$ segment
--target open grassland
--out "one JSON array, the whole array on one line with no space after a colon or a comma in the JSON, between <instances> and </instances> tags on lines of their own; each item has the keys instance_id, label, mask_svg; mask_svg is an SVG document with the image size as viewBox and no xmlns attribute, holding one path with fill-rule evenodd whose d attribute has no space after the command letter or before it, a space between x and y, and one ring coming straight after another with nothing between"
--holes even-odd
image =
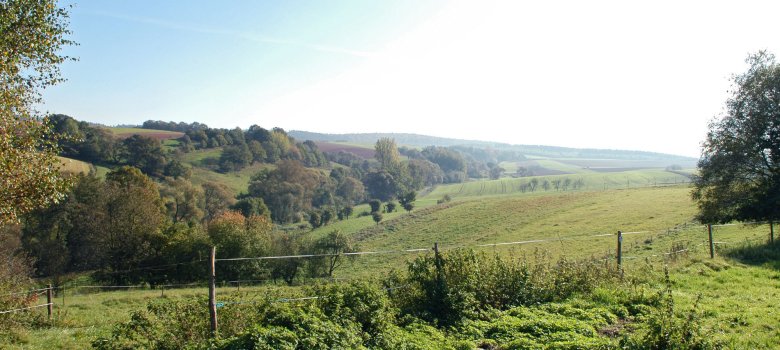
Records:
<instances>
[{"instance_id":1,"label":"open grassland","mask_svg":"<svg viewBox=\"0 0 780 350\"><path fill-rule=\"evenodd\" d=\"M558 158L528 157L528 160L516 162L503 162L500 164L505 170L506 174L514 174L519 167L523 167L533 172L537 175L576 174L604 173L643 170L644 169L649 170L653 169L658 170L664 169L673 164L671 161L649 160L594 159L574 158ZM684 167L690 167L696 165L691 161L687 161L682 163Z\"/></svg>"},{"instance_id":2,"label":"open grassland","mask_svg":"<svg viewBox=\"0 0 780 350\"><path fill-rule=\"evenodd\" d=\"M182 159L183 163L191 165L192 175L190 181L197 186L207 182L217 182L226 185L236 193L247 192L249 181L254 174L263 169L275 167L269 164L254 164L236 172L223 173L213 170L207 166L215 167L222 152L222 148L215 148L193 151L183 154Z\"/></svg>"},{"instance_id":3,"label":"open grassland","mask_svg":"<svg viewBox=\"0 0 780 350\"><path fill-rule=\"evenodd\" d=\"M111 169L102 166L98 166L82 161L59 156L57 158L62 162L62 166L60 170L67 173L78 174L89 174L93 170L95 171L97 176L103 178Z\"/></svg>"},{"instance_id":4,"label":"open grassland","mask_svg":"<svg viewBox=\"0 0 780 350\"><path fill-rule=\"evenodd\" d=\"M500 253L517 253L532 254L537 249L549 251L553 257L566 256L572 258L600 257L614 252L615 234L619 229L625 232L654 231L646 233L625 235L624 246L628 248L642 246L644 241L690 222L696 212L687 187L669 187L591 192L582 192L477 198L430 206L409 214L403 213L378 225L368 221L339 227L332 225L319 230L338 229L351 234L364 250L393 250L429 248L436 242L444 249L462 247L494 250ZM349 275L401 266L406 259L406 254L378 256L374 259L357 259L356 263L369 265L357 267L355 271L342 271ZM478 247L497 243L539 241L529 244L521 244ZM366 227L358 231L347 230L359 227L361 223ZM700 227L695 234L692 230L689 235L702 234ZM345 221L370 220L369 217ZM654 248L662 244L656 243Z\"/></svg>"},{"instance_id":5,"label":"open grassland","mask_svg":"<svg viewBox=\"0 0 780 350\"><path fill-rule=\"evenodd\" d=\"M232 171L228 173L224 173L213 170L218 166L218 162L223 150L222 148L212 148L192 151L183 154L181 160L183 163L188 164L192 167L192 176L191 181L197 185L211 181L222 183L238 193L246 190L249 182L252 175L263 169L274 168L274 164L256 163L244 168L239 171Z\"/></svg>"},{"instance_id":6,"label":"open grassland","mask_svg":"<svg viewBox=\"0 0 780 350\"><path fill-rule=\"evenodd\" d=\"M211 162L216 163L222 153L222 148L212 148L208 149L204 149L191 151L183 154L181 159L183 163L187 163L193 166L203 166L207 163Z\"/></svg>"},{"instance_id":7,"label":"open grassland","mask_svg":"<svg viewBox=\"0 0 780 350\"><path fill-rule=\"evenodd\" d=\"M248 185L252 176L263 169L275 167L273 165L265 164L255 164L242 169L238 172L222 173L211 170L207 168L197 167L192 168L191 182L195 185L200 185L206 182L212 181L224 184L234 191L236 193L246 192L248 188Z\"/></svg>"},{"instance_id":8,"label":"open grassland","mask_svg":"<svg viewBox=\"0 0 780 350\"><path fill-rule=\"evenodd\" d=\"M140 288L108 289L102 290L87 288L66 287L64 294L60 291L54 298L54 316L50 327L30 330L15 330L12 334L12 342L4 343L0 338L0 349L81 349L90 348L93 341L101 337L109 336L114 323L127 320L132 311L144 309L148 302L162 298L175 299L205 296L204 303L207 299L208 290L204 283L202 287L156 290ZM218 296L235 295L241 298L261 298L268 295L289 296L299 294L301 288L282 285L268 285L244 288L239 292L234 285L226 285L217 287ZM45 316L46 308L30 311Z\"/></svg>"},{"instance_id":9,"label":"open grassland","mask_svg":"<svg viewBox=\"0 0 780 350\"><path fill-rule=\"evenodd\" d=\"M163 140L176 139L183 136L185 134L181 132L158 130L147 129L137 128L116 128L112 127L107 129L112 132L116 137L121 138L126 138L130 137L134 135L139 135L157 139L162 141Z\"/></svg>"},{"instance_id":10,"label":"open grassland","mask_svg":"<svg viewBox=\"0 0 780 350\"><path fill-rule=\"evenodd\" d=\"M647 170L638 170L613 173L596 173L541 176L518 178L504 178L497 180L480 180L457 184L438 185L427 197L438 198L448 195L454 198L463 197L478 197L483 196L528 194L541 193L548 194L561 191L562 188L556 191L552 184L557 179L563 183L567 178L573 183L581 179L582 185L576 190L597 191L601 190L634 188L685 183L689 182L689 178L680 174L658 169L651 169ZM533 179L537 179L537 187L532 193L528 188L523 192L523 185L530 184ZM550 188L546 192L542 185L546 179L550 184ZM568 191L574 190L574 185L570 183Z\"/></svg>"},{"instance_id":11,"label":"open grassland","mask_svg":"<svg viewBox=\"0 0 780 350\"><path fill-rule=\"evenodd\" d=\"M373 145L368 145L351 143L341 142L325 142L319 141L315 143L321 152L337 153L341 151L352 153L362 158L367 159L373 159L375 152Z\"/></svg>"},{"instance_id":12,"label":"open grassland","mask_svg":"<svg viewBox=\"0 0 780 350\"><path fill-rule=\"evenodd\" d=\"M594 172L580 165L575 165L567 163L552 159L540 159L535 161L541 167L554 170L572 174L584 174L591 173Z\"/></svg>"},{"instance_id":13,"label":"open grassland","mask_svg":"<svg viewBox=\"0 0 780 350\"><path fill-rule=\"evenodd\" d=\"M77 174L87 174L92 170L92 165L86 162L81 161L64 157L57 156L62 165L60 171L68 173Z\"/></svg>"}]
</instances>

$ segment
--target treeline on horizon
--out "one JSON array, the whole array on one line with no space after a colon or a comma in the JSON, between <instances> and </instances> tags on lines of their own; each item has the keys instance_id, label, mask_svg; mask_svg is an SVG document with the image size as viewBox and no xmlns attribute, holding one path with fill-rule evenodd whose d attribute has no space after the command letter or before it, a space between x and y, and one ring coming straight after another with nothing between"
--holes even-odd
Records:
<instances>
[{"instance_id":1,"label":"treeline on horizon","mask_svg":"<svg viewBox=\"0 0 780 350\"><path fill-rule=\"evenodd\" d=\"M296 130L292 130L288 133L297 138L331 142L372 143L381 138L388 137L394 138L398 144L420 147L431 145L447 147L459 146L474 147L483 149L487 148L498 151L516 152L520 154L554 158L610 159L640 161L661 161L681 163L688 167L695 167L696 158L669 154L632 150L577 148L543 145L511 144L496 142L455 139L405 133L370 133L348 134L327 134Z\"/></svg>"},{"instance_id":2,"label":"treeline on horizon","mask_svg":"<svg viewBox=\"0 0 780 350\"><path fill-rule=\"evenodd\" d=\"M522 155L469 147L426 147L421 150L397 146L392 139L380 139L375 146L375 159L365 159L348 152L322 153L312 141L299 142L278 128L266 129L255 125L247 129L214 129L202 124L147 122L146 127L185 133L174 143L163 144L160 140L138 134L122 139L105 127L80 121L65 115L54 115L49 118L63 156L109 167L111 171L101 179L96 173L72 175L73 186L63 202L26 215L21 225L6 227L35 261L36 274L41 277L51 277L59 284L67 274L91 271L98 280L115 283L169 283L201 280L206 275L200 263L148 270L143 267L177 264L200 261L210 246L217 246L221 258L300 253L336 253L355 249L348 237L336 232L314 240L307 231L352 217L354 205L370 203L371 212L353 213L360 216L371 215L378 224L382 219L382 212L413 209L417 191L442 183L463 182L470 178L499 177L503 170L497 165L501 160L524 159ZM338 265L335 261L314 260L248 263L218 272L221 279L281 278L291 284L300 276L318 277L330 275ZM224 184L212 181L193 184L191 166L182 160L187 152L221 148L217 162L201 162L215 171L232 172L257 163L273 165L260 168L250 179L246 192L236 193Z\"/></svg>"}]
</instances>

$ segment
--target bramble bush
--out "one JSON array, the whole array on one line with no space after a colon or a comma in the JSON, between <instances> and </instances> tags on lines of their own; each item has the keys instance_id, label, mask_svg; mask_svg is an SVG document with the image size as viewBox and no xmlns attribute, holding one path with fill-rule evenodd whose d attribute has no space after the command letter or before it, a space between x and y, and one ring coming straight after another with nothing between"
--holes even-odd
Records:
<instances>
[{"instance_id":1,"label":"bramble bush","mask_svg":"<svg viewBox=\"0 0 780 350\"><path fill-rule=\"evenodd\" d=\"M504 310L515 306L530 305L563 300L576 294L590 292L600 283L604 283L617 277L616 272L603 264L589 261L577 262L561 259L554 263L543 253L537 252L531 264L524 258L507 258L469 251L456 250L447 254L419 257L409 265L408 275L391 277L395 284L410 286L401 293L393 293L392 297L403 313L410 314L441 325L451 325L465 318L476 318L481 311L491 309Z\"/></svg>"}]
</instances>

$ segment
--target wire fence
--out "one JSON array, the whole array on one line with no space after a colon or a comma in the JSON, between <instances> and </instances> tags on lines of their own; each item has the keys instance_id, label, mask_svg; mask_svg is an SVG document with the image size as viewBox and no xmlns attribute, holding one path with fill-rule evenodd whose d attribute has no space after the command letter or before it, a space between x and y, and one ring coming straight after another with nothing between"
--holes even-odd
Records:
<instances>
[{"instance_id":1,"label":"wire fence","mask_svg":"<svg viewBox=\"0 0 780 350\"><path fill-rule=\"evenodd\" d=\"M91 289L100 292L115 290L145 290L184 287L207 287L206 282L194 282L190 283L147 285L73 285L46 288L40 288L5 294L0 294L0 298L7 297L22 296L33 299L50 291L62 290L64 299L64 292L66 288L72 293L84 289ZM334 253L303 254L226 258L215 259L216 262L234 262L260 260L303 259L343 256L369 256L395 254L406 254L432 252L433 248L409 248L405 249L380 250ZM454 249L495 247L584 240L596 238L616 237L618 233L594 233L583 235L573 235L553 237L544 237L517 241L441 246L439 250ZM675 249L667 252L642 255L624 255L621 259L637 261L641 259L650 260L655 259L667 261L680 255L691 253L708 244L715 246L763 241L768 239L760 237L750 237L737 240L705 241L699 244L691 245L682 249ZM620 235L639 235L646 234L671 235L681 231L686 231L707 228L707 225L684 225L670 228L621 232ZM208 262L204 258L192 261L141 267L107 273L123 273L146 270L154 271L163 268ZM273 277L264 279L254 279L222 281L240 288L241 284L264 283L279 280ZM34 309L46 306L53 306L53 301L49 303L0 311L1 315ZM320 298L315 296L291 298L279 298L273 302L288 302L314 300ZM751 222L749 223L711 225L712 228L724 228L740 226L759 225L763 223ZM352 280L351 278L315 277L308 280L328 281L333 282ZM607 252L601 260L605 261L615 260L615 255ZM405 288L406 286L384 288L390 290ZM233 301L223 305L237 305Z\"/></svg>"},{"instance_id":2,"label":"wire fence","mask_svg":"<svg viewBox=\"0 0 780 350\"><path fill-rule=\"evenodd\" d=\"M52 303L46 303L48 304L43 304L32 306L14 309L2 311L0 311L0 314L14 313L19 311L23 311L37 308L46 306L55 305Z\"/></svg>"}]
</instances>

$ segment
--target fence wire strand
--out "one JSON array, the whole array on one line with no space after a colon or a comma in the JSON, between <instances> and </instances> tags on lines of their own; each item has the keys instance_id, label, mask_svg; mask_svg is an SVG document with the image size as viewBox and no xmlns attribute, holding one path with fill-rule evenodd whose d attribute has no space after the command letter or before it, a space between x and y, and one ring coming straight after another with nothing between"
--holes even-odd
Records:
<instances>
[{"instance_id":1,"label":"fence wire strand","mask_svg":"<svg viewBox=\"0 0 780 350\"><path fill-rule=\"evenodd\" d=\"M27 307L15 309L10 310L0 311L0 314L14 313L15 312L27 310L41 307L46 306L53 305L53 303L46 303L48 304L44 304Z\"/></svg>"},{"instance_id":2,"label":"fence wire strand","mask_svg":"<svg viewBox=\"0 0 780 350\"><path fill-rule=\"evenodd\" d=\"M246 257L214 259L216 261L264 260L346 256L356 256L407 253L430 252L433 248L411 248L407 249L385 250L353 252L272 256ZM533 239L518 241L452 246L440 246L439 251L463 248L479 248L552 242L559 242L592 238L609 237L615 237L618 233L600 233L591 235ZM620 232L624 235L643 234L649 233L669 234L684 230L706 229L707 225L683 225L678 227L653 230ZM194 261L143 267L119 271L106 272L110 274L155 269L200 263L208 260L200 259ZM112 285L108 286L94 285L76 285L66 287L72 289L86 288L91 289L122 289L147 288L147 286L135 285ZM4 294L4 296L29 295L37 292L36 296L43 295L50 288L42 288L26 291ZM644 257L664 257L690 251L690 248L659 254L653 254ZM165 284L156 286L163 288L167 287L196 286L203 285L202 281L183 284ZM741 226L764 224L759 222L749 222L747 223L735 223L712 225L712 227ZM245 282L264 282L276 279L258 280L225 281L230 284ZM50 305L43 304L30 307L0 312L2 314ZM281 298L285 301L310 300L318 297L306 297L304 298ZM744 238L744 242L752 242L762 240L761 237ZM719 245L739 243L728 241L718 241L711 244ZM621 258L629 260L641 259L641 256L625 256ZM709 245L709 241L704 239L703 243L693 246L692 248ZM51 287L51 290L65 289L65 286ZM326 279L337 281L350 279L329 278ZM384 290L391 290L405 287L405 286L389 288ZM611 260L615 257L607 257L599 260Z\"/></svg>"}]
</instances>

